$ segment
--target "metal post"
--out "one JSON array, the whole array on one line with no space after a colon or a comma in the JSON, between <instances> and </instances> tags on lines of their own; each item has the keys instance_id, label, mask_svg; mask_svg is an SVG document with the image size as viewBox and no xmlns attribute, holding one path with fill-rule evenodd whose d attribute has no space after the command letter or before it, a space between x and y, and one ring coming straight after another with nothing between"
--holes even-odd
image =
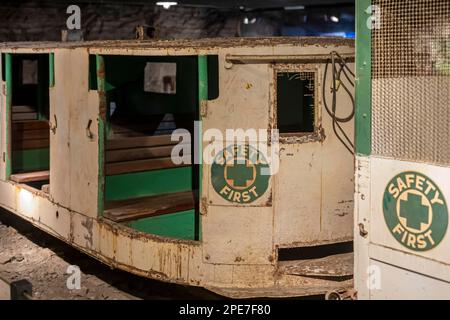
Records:
<instances>
[{"instance_id":1,"label":"metal post","mask_svg":"<svg viewBox=\"0 0 450 320\"><path fill-rule=\"evenodd\" d=\"M203 141L202 124L202 118L206 116L207 109L208 91L208 69L207 56L203 55L198 55L198 83L199 105L199 120L200 120L197 133L196 142L198 153L197 159L199 164L199 200L201 203L202 193L202 187L203 167L202 154L203 150L202 145ZM201 220L201 216L198 215L196 226L196 236L197 240L201 240L202 236Z\"/></svg>"},{"instance_id":2,"label":"metal post","mask_svg":"<svg viewBox=\"0 0 450 320\"><path fill-rule=\"evenodd\" d=\"M24 279L16 281L10 282L0 277L0 300L32 300L32 285L29 281Z\"/></svg>"}]
</instances>

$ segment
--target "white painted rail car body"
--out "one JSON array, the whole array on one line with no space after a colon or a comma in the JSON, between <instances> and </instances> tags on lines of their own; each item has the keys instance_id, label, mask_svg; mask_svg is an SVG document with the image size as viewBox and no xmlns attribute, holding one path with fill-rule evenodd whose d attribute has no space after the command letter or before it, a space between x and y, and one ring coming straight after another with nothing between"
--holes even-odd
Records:
<instances>
[{"instance_id":1,"label":"white painted rail car body","mask_svg":"<svg viewBox=\"0 0 450 320\"><path fill-rule=\"evenodd\" d=\"M324 95L331 105L332 70L326 66L332 52L337 52L353 68L354 46L350 40L328 38L279 38L275 39L222 39L166 41L121 41L74 43L18 43L2 44L1 117L0 205L60 239L113 267L151 278L188 285L201 286L224 295L233 297L294 296L320 294L333 290L352 287L353 189L354 156L347 151L333 132L333 121L324 108ZM191 141L201 141L197 133L218 132L226 137L226 129L261 130L280 129L279 171L271 176L262 176L257 170L260 163L248 162L242 167L235 163L176 164L169 160L177 142L171 140L173 130L182 128L191 135ZM352 113L352 100L340 89L337 93L337 112L340 117ZM184 149L184 156L193 159L205 150L211 141L199 143L201 149ZM353 136L353 122L341 125L349 136ZM328 73L327 83L323 82L326 69Z\"/></svg>"}]
</instances>

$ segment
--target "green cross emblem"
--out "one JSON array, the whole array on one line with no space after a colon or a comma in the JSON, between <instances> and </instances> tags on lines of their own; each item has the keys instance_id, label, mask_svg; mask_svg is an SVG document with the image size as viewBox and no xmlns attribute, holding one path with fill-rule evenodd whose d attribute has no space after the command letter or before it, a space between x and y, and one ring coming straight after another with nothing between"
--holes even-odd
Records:
<instances>
[{"instance_id":1,"label":"green cross emblem","mask_svg":"<svg viewBox=\"0 0 450 320\"><path fill-rule=\"evenodd\" d=\"M384 218L388 229L391 234L399 244L410 250L425 252L435 248L444 238L447 232L449 213L444 194L437 184L427 176L421 173L413 171L404 171L394 176L387 184L384 192L382 205Z\"/></svg>"},{"instance_id":2,"label":"green cross emblem","mask_svg":"<svg viewBox=\"0 0 450 320\"><path fill-rule=\"evenodd\" d=\"M422 223L424 224L428 223L428 217L429 211L427 206L422 205L422 198L420 195L412 194L407 194L407 200L401 200L400 205L400 217L406 218L406 226L414 229L420 231Z\"/></svg>"},{"instance_id":3,"label":"green cross emblem","mask_svg":"<svg viewBox=\"0 0 450 320\"><path fill-rule=\"evenodd\" d=\"M227 170L227 179L231 180L233 181L233 185L237 187L243 187L247 186L247 181L251 181L253 178L253 168L250 166L248 166L248 163L242 164L238 163L237 159L236 158L233 164L233 165L228 167Z\"/></svg>"},{"instance_id":4,"label":"green cross emblem","mask_svg":"<svg viewBox=\"0 0 450 320\"><path fill-rule=\"evenodd\" d=\"M250 204L255 201L266 193L269 187L270 176L261 174L263 168L269 170L269 165L264 156L259 150L249 145L229 145L228 147L217 154L211 167L211 184L218 195L228 202L238 204Z\"/></svg>"}]
</instances>

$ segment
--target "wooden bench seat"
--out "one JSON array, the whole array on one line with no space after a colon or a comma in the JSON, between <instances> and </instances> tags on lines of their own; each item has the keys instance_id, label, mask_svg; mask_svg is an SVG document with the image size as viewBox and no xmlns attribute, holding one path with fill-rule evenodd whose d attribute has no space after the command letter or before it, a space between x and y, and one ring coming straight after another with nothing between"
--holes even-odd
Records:
<instances>
[{"instance_id":1,"label":"wooden bench seat","mask_svg":"<svg viewBox=\"0 0 450 320\"><path fill-rule=\"evenodd\" d=\"M106 150L109 151L109 150L126 149L140 147L152 147L161 146L174 145L178 142L173 142L170 135L158 135L156 136L150 136L128 137L124 137L109 139L106 142Z\"/></svg>"},{"instance_id":2,"label":"wooden bench seat","mask_svg":"<svg viewBox=\"0 0 450 320\"><path fill-rule=\"evenodd\" d=\"M174 164L171 158L172 149L178 142L171 141L171 135L162 135L158 136L146 136L110 139L106 141L105 168L105 175L115 175L127 173L139 172L178 167L186 165L180 165Z\"/></svg>"},{"instance_id":3,"label":"wooden bench seat","mask_svg":"<svg viewBox=\"0 0 450 320\"><path fill-rule=\"evenodd\" d=\"M166 134L170 134L177 126L180 128L189 128L193 126L193 120L192 116L186 115L178 118L175 124L175 117L167 117L167 115L155 115L151 116L140 116L139 118L133 117L129 118L125 117L120 119L114 117L111 121L111 128L115 137L132 137L145 135L148 136L152 136L156 131L165 133Z\"/></svg>"},{"instance_id":4,"label":"wooden bench seat","mask_svg":"<svg viewBox=\"0 0 450 320\"><path fill-rule=\"evenodd\" d=\"M15 182L18 183L28 183L33 182L48 181L50 178L50 173L47 169L47 171L41 171L31 172L25 173L13 174L10 176L10 180Z\"/></svg>"},{"instance_id":5,"label":"wooden bench seat","mask_svg":"<svg viewBox=\"0 0 450 320\"><path fill-rule=\"evenodd\" d=\"M149 217L195 209L195 201L193 191L186 191L188 192L172 193L163 195L115 201L110 201L106 203L103 216L115 222L121 222L132 221Z\"/></svg>"},{"instance_id":6,"label":"wooden bench seat","mask_svg":"<svg viewBox=\"0 0 450 320\"><path fill-rule=\"evenodd\" d=\"M27 121L17 121L13 122L12 127L12 149L15 150L40 149L45 148L49 148L49 141L50 135L48 122L44 120L29 120Z\"/></svg>"},{"instance_id":7,"label":"wooden bench seat","mask_svg":"<svg viewBox=\"0 0 450 320\"><path fill-rule=\"evenodd\" d=\"M36 109L36 107L24 105L15 105L17 106L12 106L12 121L34 120L37 120L38 116Z\"/></svg>"}]
</instances>

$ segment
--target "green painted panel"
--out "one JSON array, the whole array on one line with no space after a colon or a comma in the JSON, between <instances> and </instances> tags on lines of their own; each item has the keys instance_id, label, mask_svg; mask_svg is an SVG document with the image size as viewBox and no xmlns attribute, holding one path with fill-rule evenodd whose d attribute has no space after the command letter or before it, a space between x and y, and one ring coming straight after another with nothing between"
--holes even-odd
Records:
<instances>
[{"instance_id":1,"label":"green painted panel","mask_svg":"<svg viewBox=\"0 0 450 320\"><path fill-rule=\"evenodd\" d=\"M127 224L130 227L136 230L150 234L153 234L168 237L180 239L195 240L195 210L189 210L180 212L153 217L143 219L134 221Z\"/></svg>"},{"instance_id":2,"label":"green painted panel","mask_svg":"<svg viewBox=\"0 0 450 320\"><path fill-rule=\"evenodd\" d=\"M98 176L98 195L97 204L98 210L97 214L102 216L103 212L105 195L105 176L104 172L105 134L105 120L102 114L106 108L105 81L105 71L104 58L100 55L96 55L96 64L97 84L97 88L100 102L99 105L99 112L100 116L98 118L98 169L99 167Z\"/></svg>"},{"instance_id":3,"label":"green painted panel","mask_svg":"<svg viewBox=\"0 0 450 320\"><path fill-rule=\"evenodd\" d=\"M198 57L198 69L199 105L200 120L198 133L199 157L200 168L199 171L199 194L200 200L202 197L202 192L203 162L202 158L203 150L202 148L203 130L201 114L201 109L202 101L206 102L208 99L208 60L207 56L202 55ZM202 227L201 216L198 214L196 218L197 223L196 224L198 227L196 232L197 234L197 239L200 240L202 239Z\"/></svg>"},{"instance_id":4,"label":"green painted panel","mask_svg":"<svg viewBox=\"0 0 450 320\"><path fill-rule=\"evenodd\" d=\"M11 120L12 92L12 58L11 54L7 53L5 55L5 69L6 91L6 113L5 111L6 119L6 156L5 163L6 179L9 179L11 172L11 138L10 134L11 130L11 123L10 118Z\"/></svg>"},{"instance_id":5,"label":"green painted panel","mask_svg":"<svg viewBox=\"0 0 450 320\"><path fill-rule=\"evenodd\" d=\"M188 191L192 189L192 167L182 167L178 168L166 169L143 172L123 174L121 175L107 176L105 186L105 199L106 201L127 199L176 192Z\"/></svg>"},{"instance_id":6,"label":"green painted panel","mask_svg":"<svg viewBox=\"0 0 450 320\"><path fill-rule=\"evenodd\" d=\"M49 56L49 87L54 87L55 83L54 63L54 53L50 53Z\"/></svg>"},{"instance_id":7,"label":"green painted panel","mask_svg":"<svg viewBox=\"0 0 450 320\"><path fill-rule=\"evenodd\" d=\"M370 8L371 4L371 0L360 0L356 2L356 102L355 125L355 130L356 152L361 155L370 155L371 151L371 31L368 21L370 21L371 15Z\"/></svg>"},{"instance_id":8,"label":"green painted panel","mask_svg":"<svg viewBox=\"0 0 450 320\"><path fill-rule=\"evenodd\" d=\"M47 170L49 169L50 157L49 148L41 148L43 149L17 150L13 151L12 164L12 173Z\"/></svg>"}]
</instances>

